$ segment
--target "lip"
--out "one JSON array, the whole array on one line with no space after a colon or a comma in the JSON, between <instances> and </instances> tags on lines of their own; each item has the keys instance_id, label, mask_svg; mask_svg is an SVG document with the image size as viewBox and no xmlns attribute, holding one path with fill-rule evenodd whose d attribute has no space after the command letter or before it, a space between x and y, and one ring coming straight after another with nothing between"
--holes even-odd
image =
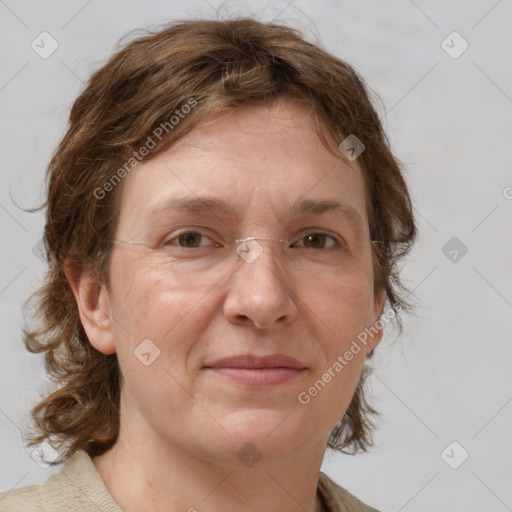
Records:
<instances>
[{"instance_id":1,"label":"lip","mask_svg":"<svg viewBox=\"0 0 512 512\"><path fill-rule=\"evenodd\" d=\"M251 387L270 387L287 382L300 374L307 369L305 365L294 359L283 354L276 354L262 357L258 357L250 354L246 354L222 359L209 363L202 368L213 373L219 377L239 384Z\"/></svg>"},{"instance_id":2,"label":"lip","mask_svg":"<svg viewBox=\"0 0 512 512\"><path fill-rule=\"evenodd\" d=\"M243 354L220 359L211 363L205 365L206 368L248 368L255 369L278 368L305 369L307 367L295 359L283 354L274 354L260 357L250 354Z\"/></svg>"}]
</instances>

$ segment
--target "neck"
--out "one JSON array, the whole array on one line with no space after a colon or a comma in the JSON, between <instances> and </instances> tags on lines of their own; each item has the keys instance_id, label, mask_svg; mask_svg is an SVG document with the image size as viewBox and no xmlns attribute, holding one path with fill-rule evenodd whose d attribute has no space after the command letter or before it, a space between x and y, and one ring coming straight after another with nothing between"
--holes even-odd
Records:
<instances>
[{"instance_id":1,"label":"neck","mask_svg":"<svg viewBox=\"0 0 512 512\"><path fill-rule=\"evenodd\" d=\"M94 457L93 461L109 492L124 512L146 510L172 512L200 512L207 511L238 512L242 510L249 512L259 512L263 510L270 512L318 512L322 510L317 495L318 477L326 445L318 442L316 446L303 447L284 457L268 460L263 458L251 467L245 467L238 461L219 461L197 453L193 446L189 451L171 444L168 440L163 441L149 432L135 432L125 424L114 447L100 456Z\"/></svg>"}]
</instances>

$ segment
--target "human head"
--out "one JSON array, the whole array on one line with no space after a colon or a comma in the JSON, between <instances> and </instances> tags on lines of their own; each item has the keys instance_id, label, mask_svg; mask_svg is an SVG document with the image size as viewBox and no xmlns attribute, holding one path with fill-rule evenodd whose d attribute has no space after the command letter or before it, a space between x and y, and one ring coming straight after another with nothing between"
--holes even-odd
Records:
<instances>
[{"instance_id":1,"label":"human head","mask_svg":"<svg viewBox=\"0 0 512 512\"><path fill-rule=\"evenodd\" d=\"M279 100L290 99L300 103L310 111L320 138L328 149L339 156L338 145L349 135L355 135L366 147L356 160L362 171L365 187L366 210L371 240L382 242L373 246L372 258L375 296L384 291L391 309L399 310L406 305L401 297L397 263L407 252L414 239L415 229L408 191L398 165L390 150L378 116L369 99L369 92L360 78L350 66L306 41L297 32L285 27L248 20L192 21L176 23L129 43L92 76L86 88L73 105L68 131L54 154L47 173L48 193L44 240L47 248L49 268L46 283L39 293L41 325L37 330L26 330L26 344L30 351L46 353L47 368L60 386L33 410L40 433L37 442L50 435L67 443L69 453L82 447L91 455L101 454L115 443L119 429L119 368L116 355L99 353L88 341L65 269L71 266L94 276L99 283L109 284L111 251L110 242L116 231L125 180L137 168L138 162L149 162L169 149L203 122L215 115L254 106L272 107ZM370 443L371 426L361 381L343 420L333 433L328 445L340 449L365 449Z\"/></svg>"}]
</instances>

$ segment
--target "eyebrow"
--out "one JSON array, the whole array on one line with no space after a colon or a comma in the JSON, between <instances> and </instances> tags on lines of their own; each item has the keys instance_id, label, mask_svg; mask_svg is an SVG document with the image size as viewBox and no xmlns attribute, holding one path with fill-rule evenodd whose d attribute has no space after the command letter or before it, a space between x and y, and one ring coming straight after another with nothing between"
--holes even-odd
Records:
<instances>
[{"instance_id":1,"label":"eyebrow","mask_svg":"<svg viewBox=\"0 0 512 512\"><path fill-rule=\"evenodd\" d=\"M169 211L183 211L195 213L209 212L221 216L237 217L236 212L232 205L221 199L217 198L204 196L204 197L195 196L191 197L173 198L153 206L149 211L149 219L158 216L162 213ZM349 218L357 227L362 228L364 224L360 214L352 207L342 202L334 200L324 200L307 198L303 198L296 202L286 210L296 216L305 215L314 215L332 211L337 213L341 213Z\"/></svg>"},{"instance_id":2,"label":"eyebrow","mask_svg":"<svg viewBox=\"0 0 512 512\"><path fill-rule=\"evenodd\" d=\"M291 209L295 215L318 214L331 211L342 213L347 216L361 228L364 224L362 218L354 208L342 202L334 200L301 199L294 204Z\"/></svg>"},{"instance_id":3,"label":"eyebrow","mask_svg":"<svg viewBox=\"0 0 512 512\"><path fill-rule=\"evenodd\" d=\"M176 211L185 211L195 213L208 212L220 215L235 217L236 215L234 208L224 200L210 197L191 197L173 198L158 204L157 204L150 209L148 217L151 218L159 215L164 212L175 210Z\"/></svg>"}]
</instances>

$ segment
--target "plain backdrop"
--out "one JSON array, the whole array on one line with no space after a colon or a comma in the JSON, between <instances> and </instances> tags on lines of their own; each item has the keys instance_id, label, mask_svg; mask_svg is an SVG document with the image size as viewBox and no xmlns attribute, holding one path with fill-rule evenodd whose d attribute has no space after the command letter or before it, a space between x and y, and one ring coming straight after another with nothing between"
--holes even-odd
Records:
<instances>
[{"instance_id":1,"label":"plain backdrop","mask_svg":"<svg viewBox=\"0 0 512 512\"><path fill-rule=\"evenodd\" d=\"M0 0L0 42L1 176L0 200L1 244L0 291L0 491L41 482L59 468L40 468L22 443L22 430L44 380L42 357L26 353L21 340L22 303L40 284L45 266L34 249L42 235L43 215L23 212L41 202L45 167L65 130L70 107L88 76L105 62L119 39L135 28L151 28L173 19L251 15L292 25L328 50L352 64L383 99L378 107L396 155L403 163L412 192L420 233L418 243L403 267L404 275L418 302L415 316L404 316L405 328L401 339L389 330L376 352L375 375L370 382L376 408L383 414L374 449L368 454L352 457L327 452L322 470L366 502L384 511L512 511L510 424L512 419L511 340L512 294L511 251L512 175L511 171L512 111L512 1L469 1L282 1L250 2L186 1L28 1ZM30 45L45 31L59 44L57 50L44 60Z\"/></svg>"}]
</instances>

